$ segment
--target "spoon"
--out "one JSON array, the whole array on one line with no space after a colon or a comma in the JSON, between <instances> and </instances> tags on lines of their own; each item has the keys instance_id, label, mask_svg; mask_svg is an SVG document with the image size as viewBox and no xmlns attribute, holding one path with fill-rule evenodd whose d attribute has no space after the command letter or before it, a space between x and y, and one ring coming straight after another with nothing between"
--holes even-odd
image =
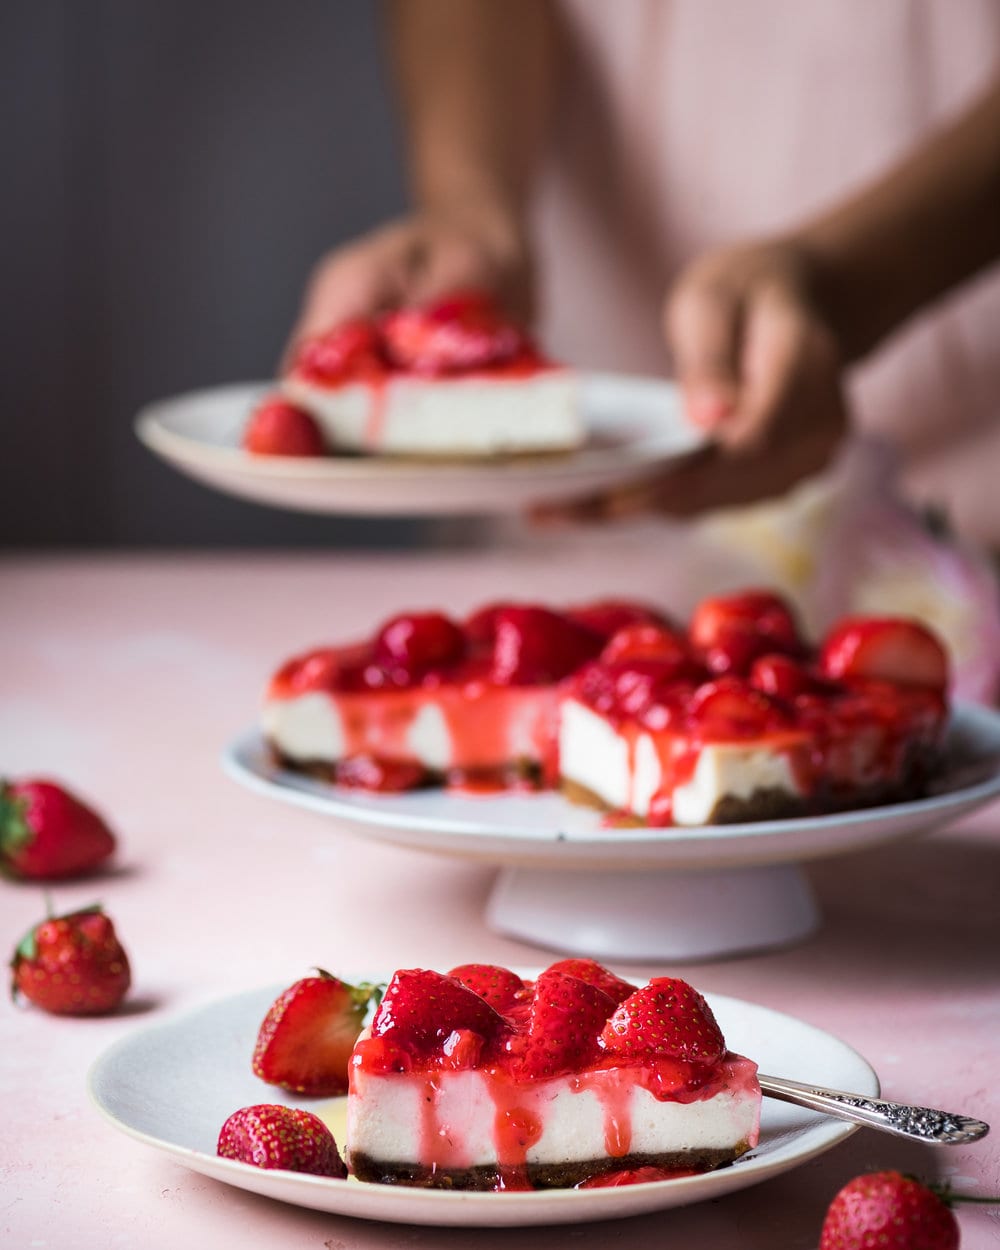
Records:
<instances>
[{"instance_id":1,"label":"spoon","mask_svg":"<svg viewBox=\"0 0 1000 1250\"><path fill-rule=\"evenodd\" d=\"M958 1145L973 1142L989 1133L989 1125L981 1120L940 1110L891 1102L872 1097L803 1084L785 1079L758 1074L761 1089L766 1095L838 1118L930 1144Z\"/></svg>"}]
</instances>

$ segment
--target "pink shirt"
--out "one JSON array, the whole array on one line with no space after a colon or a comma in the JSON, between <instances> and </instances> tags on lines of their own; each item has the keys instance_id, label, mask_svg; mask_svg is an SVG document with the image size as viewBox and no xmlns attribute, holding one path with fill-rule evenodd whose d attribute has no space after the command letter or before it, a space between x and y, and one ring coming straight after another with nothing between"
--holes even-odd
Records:
<instances>
[{"instance_id":1,"label":"pink shirt","mask_svg":"<svg viewBox=\"0 0 1000 1250\"><path fill-rule=\"evenodd\" d=\"M937 123L963 107L988 80L1000 58L1000 5L994 0L569 0L561 0L571 60L556 146L539 202L539 229L546 282L544 329L553 351L585 367L661 373L669 368L659 330L663 295L683 264L709 245L788 228L884 169ZM892 438L904 451L907 486L913 499L942 504L960 531L1000 546L1000 274L994 269L900 331L850 379L857 423L864 430Z\"/></svg>"}]
</instances>

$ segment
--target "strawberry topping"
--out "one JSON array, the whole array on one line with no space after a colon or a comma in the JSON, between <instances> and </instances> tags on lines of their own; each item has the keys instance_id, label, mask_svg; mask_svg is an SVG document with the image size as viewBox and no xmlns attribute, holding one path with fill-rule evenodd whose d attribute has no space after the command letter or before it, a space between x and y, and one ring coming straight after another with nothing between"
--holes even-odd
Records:
<instances>
[{"instance_id":1,"label":"strawberry topping","mask_svg":"<svg viewBox=\"0 0 1000 1250\"><path fill-rule=\"evenodd\" d=\"M653 979L620 1004L601 1034L603 1045L613 1054L630 1055L654 1053L689 1062L713 1064L722 1058L726 1050L724 1038L712 1012L702 995L687 983L675 978L663 977Z\"/></svg>"},{"instance_id":2,"label":"strawberry topping","mask_svg":"<svg viewBox=\"0 0 1000 1250\"><path fill-rule=\"evenodd\" d=\"M821 671L832 679L875 678L905 686L913 685L943 691L948 685L949 676L947 655L938 641L925 627L914 621L892 618L863 618L843 620L828 635L821 649L819 663Z\"/></svg>"}]
</instances>

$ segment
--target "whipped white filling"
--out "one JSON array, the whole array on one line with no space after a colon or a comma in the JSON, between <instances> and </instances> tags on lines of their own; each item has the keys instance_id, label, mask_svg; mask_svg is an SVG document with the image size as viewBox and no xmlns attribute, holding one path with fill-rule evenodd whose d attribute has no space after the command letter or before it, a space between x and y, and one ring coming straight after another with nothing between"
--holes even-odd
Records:
<instances>
[{"instance_id":1,"label":"whipped white filling","mask_svg":"<svg viewBox=\"0 0 1000 1250\"><path fill-rule=\"evenodd\" d=\"M581 444L584 436L574 375L568 370L549 370L522 378L459 377L443 379L393 377L379 388L357 383L325 388L293 374L282 381L280 390L292 401L310 412L321 426L331 449L417 455L496 455L571 449Z\"/></svg>"}]
</instances>

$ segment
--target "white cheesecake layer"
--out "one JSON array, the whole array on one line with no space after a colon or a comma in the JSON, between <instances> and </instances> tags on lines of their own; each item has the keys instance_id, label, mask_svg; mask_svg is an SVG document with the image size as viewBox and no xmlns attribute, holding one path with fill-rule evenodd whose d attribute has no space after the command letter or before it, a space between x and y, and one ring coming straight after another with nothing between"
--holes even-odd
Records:
<instances>
[{"instance_id":1,"label":"white cheesecake layer","mask_svg":"<svg viewBox=\"0 0 1000 1250\"><path fill-rule=\"evenodd\" d=\"M713 1097L688 1103L656 1099L628 1068L529 1082L513 1090L508 1082L476 1070L419 1074L371 1074L355 1066L348 1103L347 1140L349 1152L386 1162L460 1169L519 1162L551 1165L638 1154L657 1155L689 1150L728 1149L756 1144L759 1131L760 1095L756 1085L722 1090ZM511 1123L525 1125L528 1139L538 1136L524 1151L508 1140ZM520 1157L504 1159L508 1148Z\"/></svg>"},{"instance_id":2,"label":"white cheesecake layer","mask_svg":"<svg viewBox=\"0 0 1000 1250\"><path fill-rule=\"evenodd\" d=\"M482 375L441 379L391 378L380 386L356 383L326 388L294 374L283 379L280 390L292 401L311 413L320 425L331 450L422 456L488 456L574 449L582 443L584 434L579 410L578 387L571 370L553 369L518 378L492 378Z\"/></svg>"},{"instance_id":3,"label":"white cheesecake layer","mask_svg":"<svg viewBox=\"0 0 1000 1250\"><path fill-rule=\"evenodd\" d=\"M666 737L639 730L624 734L610 721L577 700L567 699L561 704L559 736L560 776L584 788L611 809L627 811L646 818L652 798L669 781L663 753ZM701 750L691 778L672 790L673 822L678 825L707 824L717 804L726 797L748 800L759 790L780 790L797 799L802 794L787 750L777 750L755 743L706 743ZM678 752L687 748L684 739L676 738Z\"/></svg>"}]
</instances>

